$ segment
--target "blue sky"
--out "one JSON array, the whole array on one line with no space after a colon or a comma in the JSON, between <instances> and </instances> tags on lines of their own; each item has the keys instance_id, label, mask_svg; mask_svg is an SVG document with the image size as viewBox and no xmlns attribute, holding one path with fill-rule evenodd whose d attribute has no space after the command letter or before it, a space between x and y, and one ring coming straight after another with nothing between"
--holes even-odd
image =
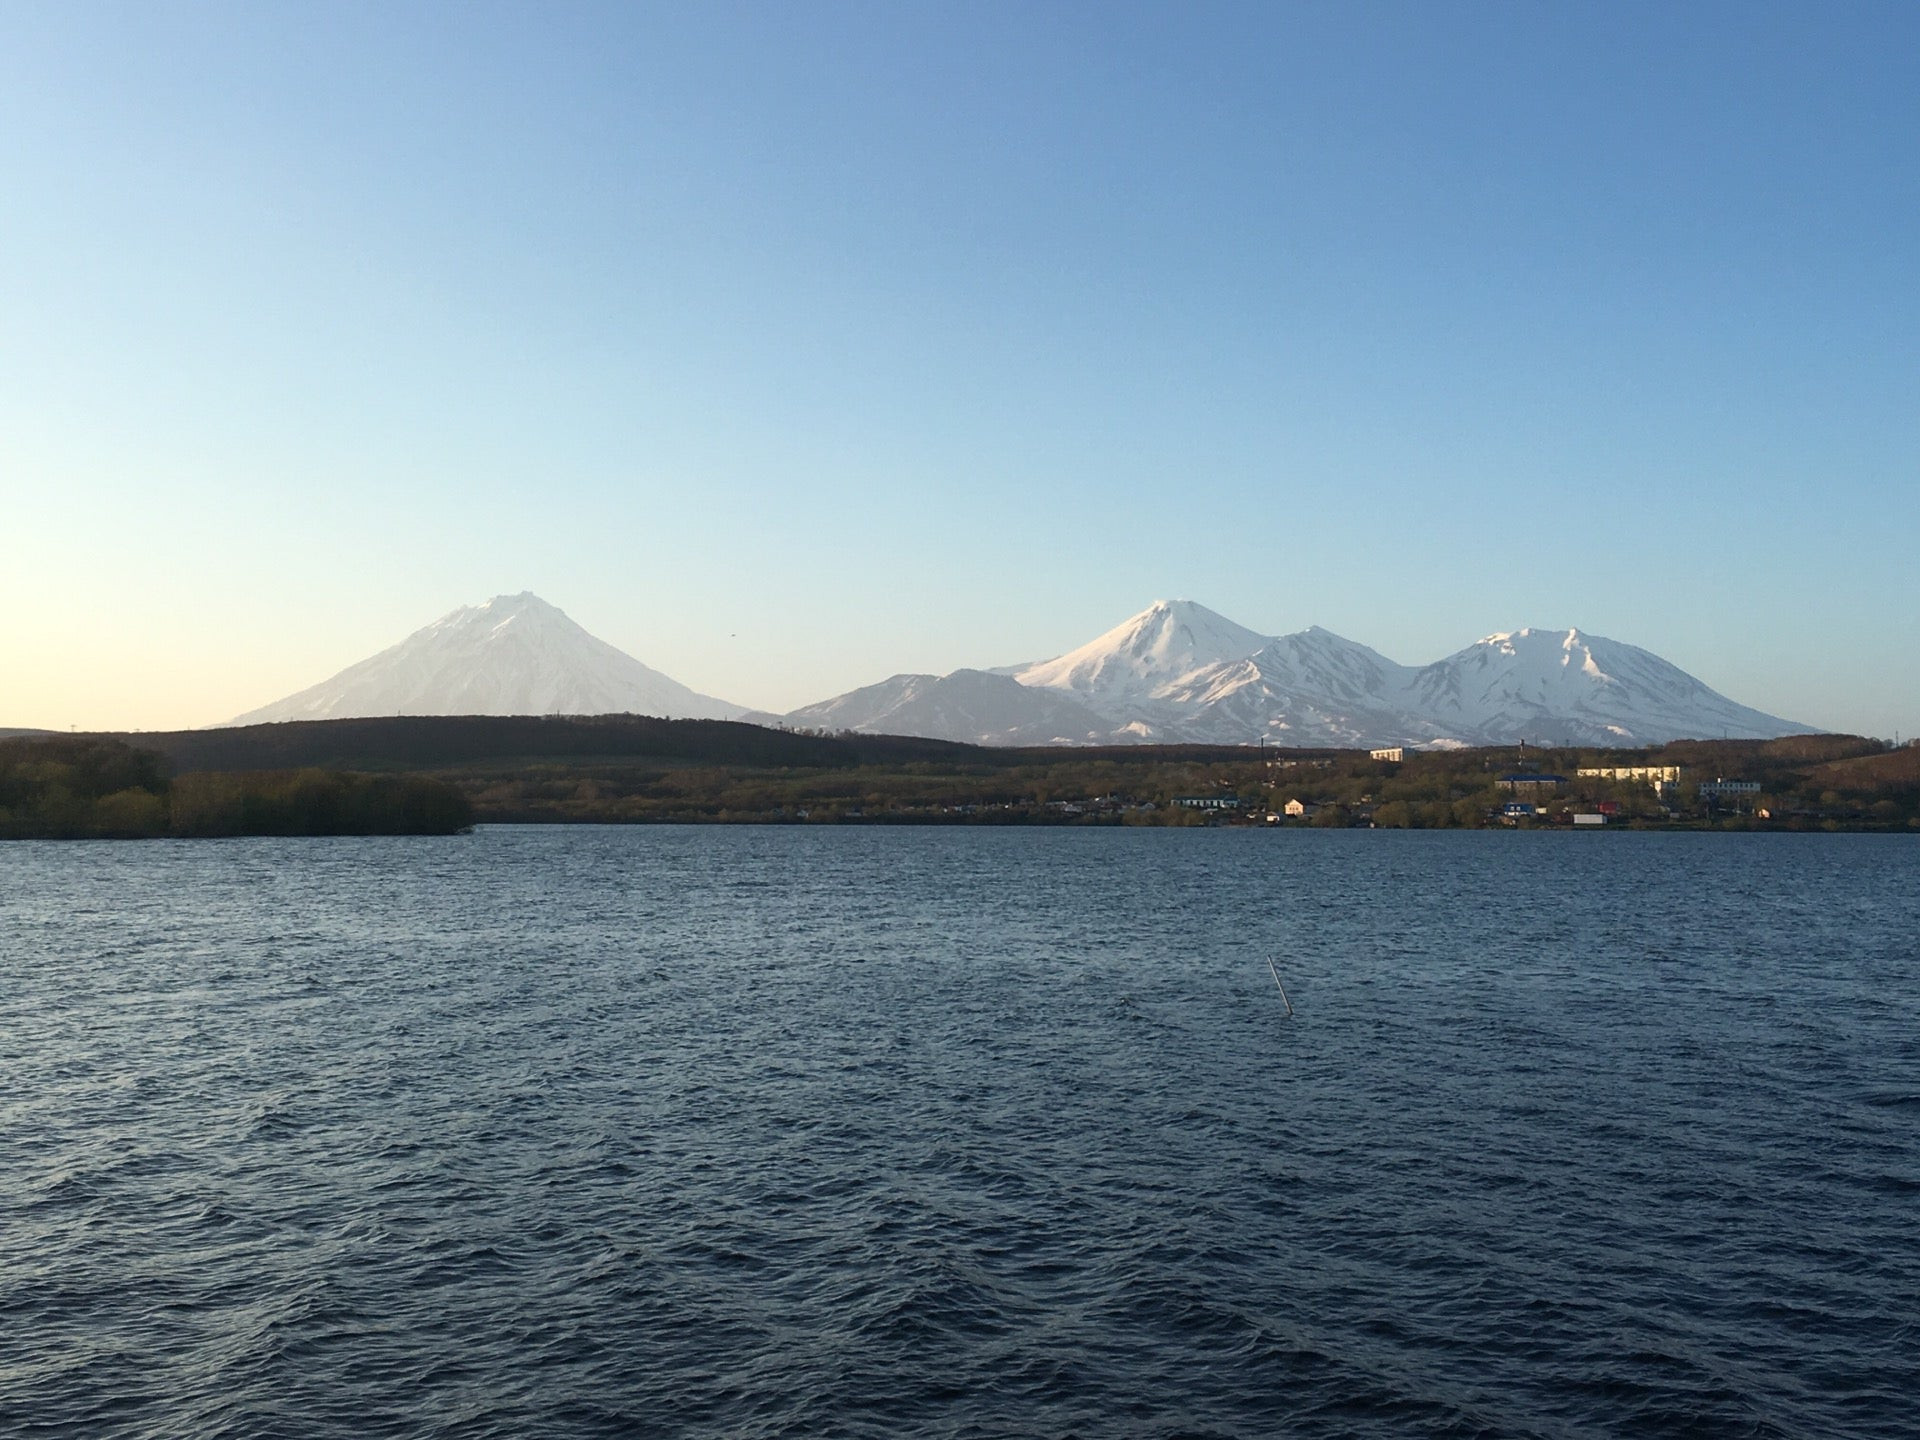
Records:
<instances>
[{"instance_id":1,"label":"blue sky","mask_svg":"<svg viewBox=\"0 0 1920 1440\"><path fill-rule=\"evenodd\" d=\"M0 4L0 724L156 727L214 722L317 680L461 604L529 587L652 666L737 702L783 710L898 671L1009 663L1067 650L1159 597L1185 596L1275 633L1316 623L1418 664L1501 628L1573 625L1655 650L1742 702L1838 730L1920 733L1920 7L1905 5L74 5Z\"/></svg>"}]
</instances>

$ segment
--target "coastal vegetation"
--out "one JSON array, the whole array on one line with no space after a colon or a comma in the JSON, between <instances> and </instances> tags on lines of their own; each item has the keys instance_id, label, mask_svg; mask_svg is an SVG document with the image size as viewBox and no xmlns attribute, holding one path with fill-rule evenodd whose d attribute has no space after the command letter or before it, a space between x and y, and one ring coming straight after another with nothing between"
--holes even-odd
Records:
<instances>
[{"instance_id":1,"label":"coastal vegetation","mask_svg":"<svg viewBox=\"0 0 1920 1440\"><path fill-rule=\"evenodd\" d=\"M1572 825L1577 814L1636 828L1920 830L1920 750L1867 752L1852 740L1815 759L1805 742L1789 742L1800 754L1773 752L1762 742L1742 742L1704 755L1668 747L1653 760L1610 752L1454 751L1384 762L1351 752L1272 756L1249 750L1230 757L1159 750L987 752L965 760L827 768L593 763L457 768L440 773L472 798L479 818L527 822L874 823L1461 828ZM1579 776L1578 770L1637 764L1679 765L1680 782L1659 790L1646 781ZM1762 788L1735 801L1711 799L1700 786L1719 777L1750 777ZM1527 792L1530 814L1508 815L1516 793L1507 777L1522 772L1561 776Z\"/></svg>"},{"instance_id":2,"label":"coastal vegetation","mask_svg":"<svg viewBox=\"0 0 1920 1440\"><path fill-rule=\"evenodd\" d=\"M317 769L172 775L168 761L160 753L104 737L51 737L0 741L0 839L136 838L289 835L448 834L472 825L472 806L464 794L441 779L421 774L363 774Z\"/></svg>"},{"instance_id":3,"label":"coastal vegetation","mask_svg":"<svg viewBox=\"0 0 1920 1440\"><path fill-rule=\"evenodd\" d=\"M1383 828L1540 827L1600 816L1608 826L1648 828L1920 830L1920 748L1849 736L1801 736L1769 741L1689 741L1641 750L1508 747L1404 753L1398 762L1348 750L1181 746L997 749L906 737L813 734L728 722L611 717L418 717L308 722L134 737L185 771L240 773L319 766L362 773L428 776L460 792L480 822L585 823L825 823L1366 826ZM1637 766L1678 767L1673 785L1579 773ZM1545 773L1561 780L1517 792L1503 777ZM1732 798L1712 793L1717 779L1757 786Z\"/></svg>"}]
</instances>

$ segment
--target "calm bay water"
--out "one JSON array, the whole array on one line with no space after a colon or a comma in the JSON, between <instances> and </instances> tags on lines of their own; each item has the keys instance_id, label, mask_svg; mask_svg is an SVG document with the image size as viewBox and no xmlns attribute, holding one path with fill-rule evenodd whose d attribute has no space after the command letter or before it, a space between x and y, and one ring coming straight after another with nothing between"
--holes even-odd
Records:
<instances>
[{"instance_id":1,"label":"calm bay water","mask_svg":"<svg viewBox=\"0 0 1920 1440\"><path fill-rule=\"evenodd\" d=\"M1920 843L1901 837L1327 832L493 828L452 839L0 845L0 1433L27 1436L1549 1436L1920 1435ZM1262 954L1275 952L1298 1014L1288 1020Z\"/></svg>"}]
</instances>

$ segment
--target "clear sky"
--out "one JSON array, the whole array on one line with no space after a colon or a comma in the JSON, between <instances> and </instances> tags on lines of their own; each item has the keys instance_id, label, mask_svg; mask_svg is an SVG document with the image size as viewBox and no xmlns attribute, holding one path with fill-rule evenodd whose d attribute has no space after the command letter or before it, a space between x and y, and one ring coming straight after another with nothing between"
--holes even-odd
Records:
<instances>
[{"instance_id":1,"label":"clear sky","mask_svg":"<svg viewBox=\"0 0 1920 1440\"><path fill-rule=\"evenodd\" d=\"M1575 626L1654 650L1741 702L1836 730L1920 732L1920 4L766 4L0 3L0 725L162 728L215 722L319 680L463 603L530 588L600 635L699 690L778 711L901 671L1012 663L1068 650L1157 598L1184 596L1273 633L1317 623L1413 664L1518 625Z\"/></svg>"}]
</instances>

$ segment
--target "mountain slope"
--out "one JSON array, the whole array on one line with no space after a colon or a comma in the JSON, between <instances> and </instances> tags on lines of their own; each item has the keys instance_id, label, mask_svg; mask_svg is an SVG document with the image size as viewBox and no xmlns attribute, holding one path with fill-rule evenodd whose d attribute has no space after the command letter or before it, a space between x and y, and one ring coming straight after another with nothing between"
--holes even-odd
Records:
<instances>
[{"instance_id":1,"label":"mountain slope","mask_svg":"<svg viewBox=\"0 0 1920 1440\"><path fill-rule=\"evenodd\" d=\"M1054 659L987 672L957 672L951 677L904 676L792 713L791 723L1002 744L1110 742L1131 739L1208 743L1354 747L1532 743L1625 746L1719 736L1751 738L1810 732L1807 727L1737 704L1647 650L1574 631L1517 630L1493 636L1423 668L1405 666L1318 626L1278 637L1263 636L1189 600L1159 601L1093 640ZM1009 691L982 688L1008 677L1030 691L1080 706L1076 716L1035 712Z\"/></svg>"},{"instance_id":2,"label":"mountain slope","mask_svg":"<svg viewBox=\"0 0 1920 1440\"><path fill-rule=\"evenodd\" d=\"M1021 685L1010 677L965 668L945 676L901 674L783 716L785 723L801 727L878 734L908 735L988 745L1015 746L1122 743L1147 737L1121 730L1102 715L1070 697Z\"/></svg>"},{"instance_id":3,"label":"mountain slope","mask_svg":"<svg viewBox=\"0 0 1920 1440\"><path fill-rule=\"evenodd\" d=\"M1055 659L1030 664L1017 671L1013 677L1026 686L1063 691L1110 714L1131 707L1203 669L1247 657L1269 643L1269 639L1189 600L1159 601L1090 642Z\"/></svg>"},{"instance_id":4,"label":"mountain slope","mask_svg":"<svg viewBox=\"0 0 1920 1440\"><path fill-rule=\"evenodd\" d=\"M1470 743L1499 744L1520 737L1546 745L1647 745L1688 738L1765 738L1813 732L1811 728L1734 702L1662 658L1636 646L1573 630L1523 629L1491 635L1414 673L1408 686L1408 705L1452 736Z\"/></svg>"},{"instance_id":5,"label":"mountain slope","mask_svg":"<svg viewBox=\"0 0 1920 1440\"><path fill-rule=\"evenodd\" d=\"M1210 743L1245 743L1260 737L1277 744L1367 746L1408 743L1410 734L1435 739L1405 707L1405 689L1412 672L1367 647L1318 627L1275 638L1243 660L1203 668L1155 692L1145 708L1164 724L1178 725L1197 740Z\"/></svg>"},{"instance_id":6,"label":"mountain slope","mask_svg":"<svg viewBox=\"0 0 1920 1440\"><path fill-rule=\"evenodd\" d=\"M582 715L627 713L690 719L731 719L744 708L696 692L593 636L555 607L524 591L453 611L394 646L314 686L233 719L232 725L315 719L404 715Z\"/></svg>"},{"instance_id":7,"label":"mountain slope","mask_svg":"<svg viewBox=\"0 0 1920 1440\"><path fill-rule=\"evenodd\" d=\"M1266 637L1189 600L1160 601L1065 656L1019 668L1014 674L1023 684L1074 695L1118 725L1132 723L1198 743L1245 744L1264 736L1281 744L1342 745L1397 743L1417 722L1404 714L1401 695L1413 672L1366 647L1317 626L1287 636Z\"/></svg>"}]
</instances>

